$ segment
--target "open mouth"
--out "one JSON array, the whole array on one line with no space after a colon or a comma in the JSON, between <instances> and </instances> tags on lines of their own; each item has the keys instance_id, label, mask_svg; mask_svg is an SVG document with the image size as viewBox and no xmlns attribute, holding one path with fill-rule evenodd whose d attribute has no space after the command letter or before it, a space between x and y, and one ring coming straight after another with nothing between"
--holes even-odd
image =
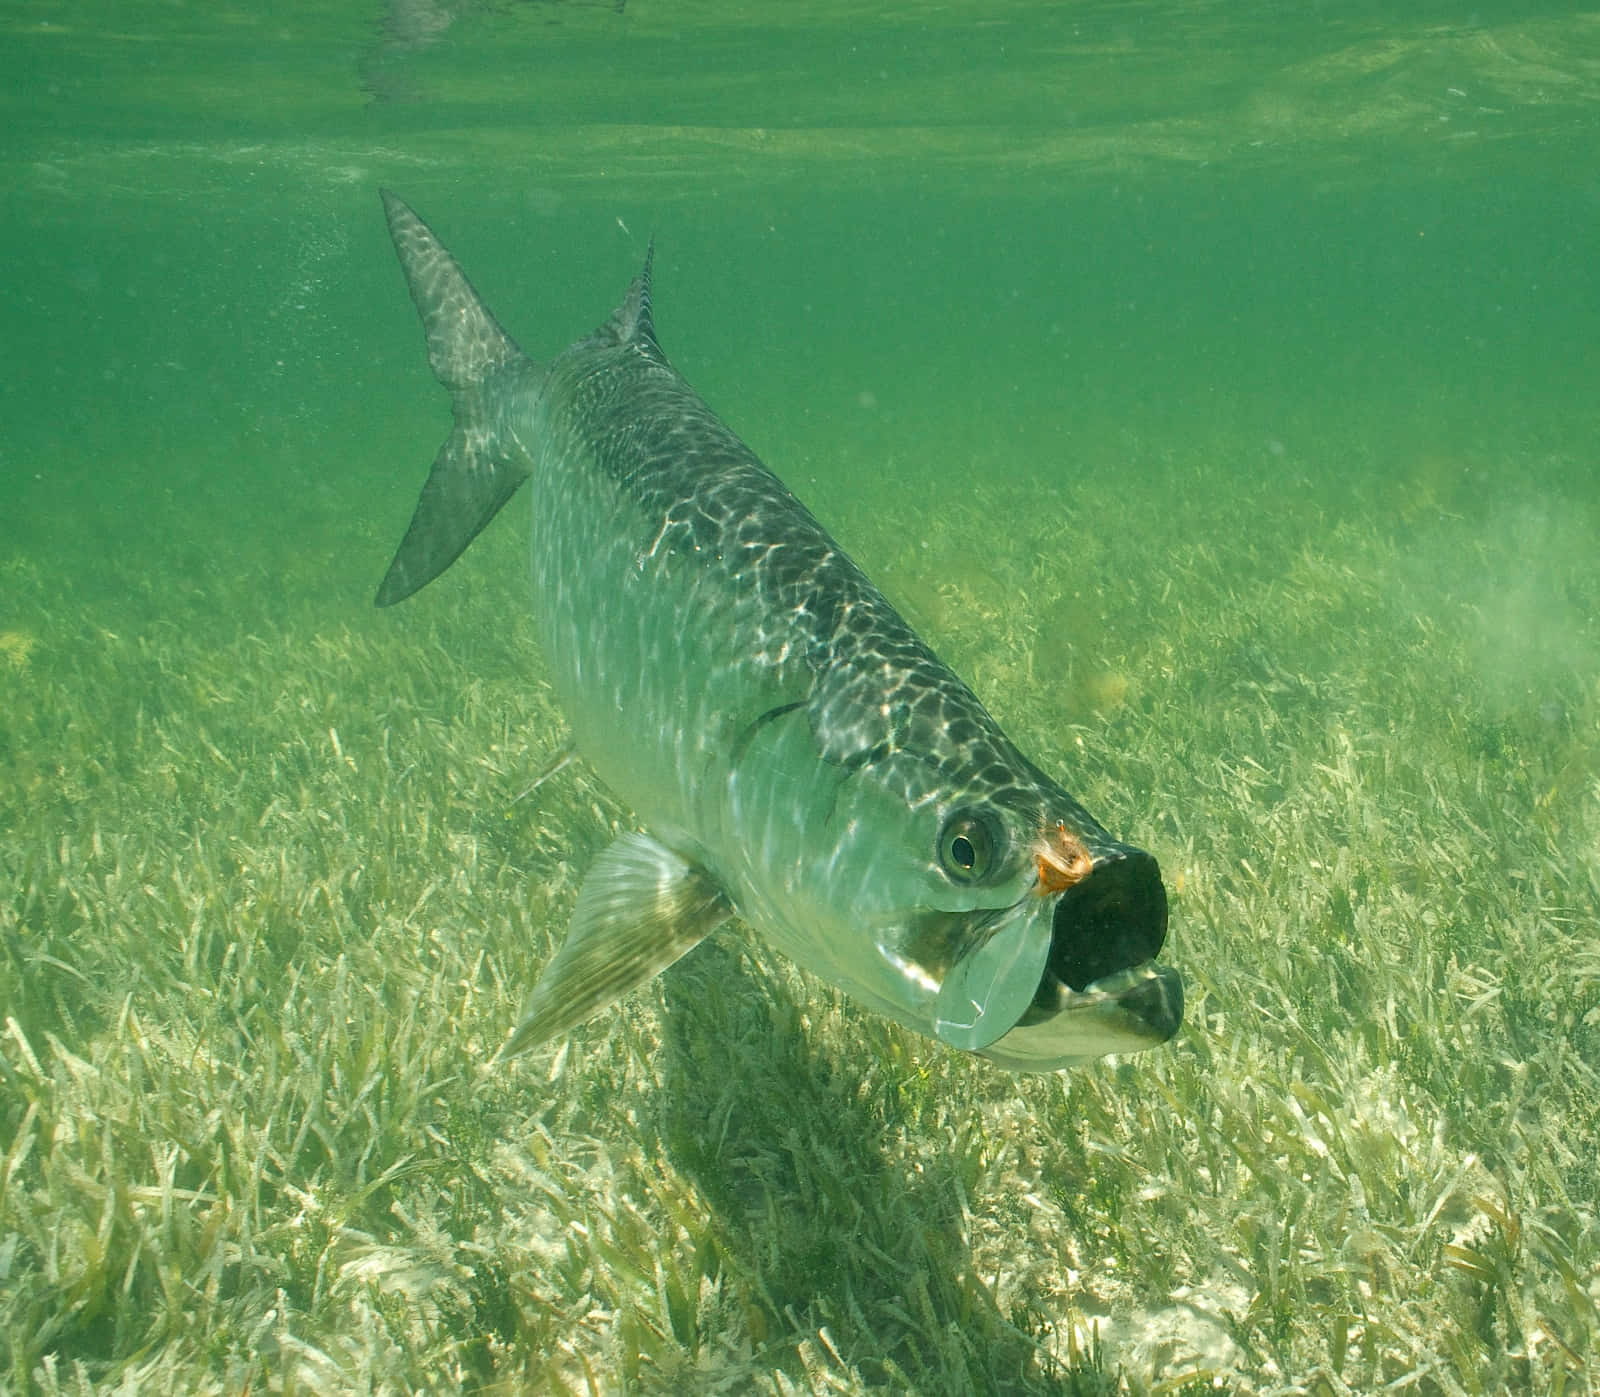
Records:
<instances>
[{"instance_id":1,"label":"open mouth","mask_svg":"<svg viewBox=\"0 0 1600 1397\"><path fill-rule=\"evenodd\" d=\"M1144 851L1121 844L1098 847L1093 871L1062 893L1053 914L1050 951L1030 1004L1011 1031L983 1049L985 1055L1015 1070L1049 1071L1086 1062L1109 1053L1140 1051L1169 1040L1181 1024L1184 1002L1182 979L1173 968L1154 962L1167 934L1167 900L1156 860Z\"/></svg>"},{"instance_id":2,"label":"open mouth","mask_svg":"<svg viewBox=\"0 0 1600 1397\"><path fill-rule=\"evenodd\" d=\"M956 1047L979 1052L1017 1070L1052 1070L1108 1054L1151 1048L1175 1035L1183 1013L1183 984L1175 969L1154 963L1167 935L1167 899L1156 860L1144 850L1106 840L1092 846L1093 865L1062 891L1048 910L1035 895L975 920L968 914L941 913L925 929L934 948L948 948L952 920L970 937L970 948L925 978L935 995L935 1036ZM921 963L914 953L897 961L902 967Z\"/></svg>"},{"instance_id":3,"label":"open mouth","mask_svg":"<svg viewBox=\"0 0 1600 1397\"><path fill-rule=\"evenodd\" d=\"M1091 873L1062 892L1053 915L1051 946L1046 969L1035 1002L1040 1008L1055 1004L1056 994L1052 981L1081 992L1105 977L1152 960L1164 944L1168 917L1167 898L1156 859L1143 850L1122 844L1099 848Z\"/></svg>"}]
</instances>

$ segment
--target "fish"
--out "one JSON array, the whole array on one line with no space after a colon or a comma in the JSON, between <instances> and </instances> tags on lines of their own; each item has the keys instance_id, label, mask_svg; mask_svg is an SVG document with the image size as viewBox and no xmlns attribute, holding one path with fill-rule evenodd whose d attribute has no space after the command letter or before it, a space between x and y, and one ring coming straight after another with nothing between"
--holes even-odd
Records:
<instances>
[{"instance_id":1,"label":"fish","mask_svg":"<svg viewBox=\"0 0 1600 1397\"><path fill-rule=\"evenodd\" d=\"M971 689L943 663L809 510L718 416L669 362L654 330L651 245L622 302L598 328L544 363L527 356L496 321L448 250L406 202L381 191L388 227L424 330L430 369L450 394L454 419L374 601L397 604L446 571L524 483L530 484L532 601L543 657L574 748L636 817L586 870L564 938L541 972L497 1062L549 1043L643 984L735 917L785 956L863 1005L931 1039L1018 1072L1051 1071L1168 1042L1183 1019L1183 979L1158 957L1168 932L1168 899L1156 857L1113 836L1007 737Z\"/></svg>"}]
</instances>

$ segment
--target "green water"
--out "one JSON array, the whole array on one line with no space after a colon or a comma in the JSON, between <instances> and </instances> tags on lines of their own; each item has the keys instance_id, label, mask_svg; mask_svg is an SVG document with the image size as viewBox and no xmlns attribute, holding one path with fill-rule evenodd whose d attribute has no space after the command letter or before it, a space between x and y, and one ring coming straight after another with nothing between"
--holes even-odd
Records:
<instances>
[{"instance_id":1,"label":"green water","mask_svg":"<svg viewBox=\"0 0 1600 1397\"><path fill-rule=\"evenodd\" d=\"M1589 1391L1600 1383L1600 280L1600 11L1571 4L834 4L570 4L6 6L0 30L0 1389L74 1391L130 1380L155 1390L854 1391ZM1158 854L1174 896L1169 958L1191 988L1186 1029L1169 1048L1055 1078L1015 1079L883 1024L733 933L546 1057L480 1077L566 918L582 869L628 814L583 772L518 801L560 739L523 594L520 500L441 582L393 613L370 603L449 419L380 217L381 184L429 218L518 343L546 357L604 318L656 238L656 326L677 367L842 540L1020 741L1114 830Z\"/></svg>"}]
</instances>

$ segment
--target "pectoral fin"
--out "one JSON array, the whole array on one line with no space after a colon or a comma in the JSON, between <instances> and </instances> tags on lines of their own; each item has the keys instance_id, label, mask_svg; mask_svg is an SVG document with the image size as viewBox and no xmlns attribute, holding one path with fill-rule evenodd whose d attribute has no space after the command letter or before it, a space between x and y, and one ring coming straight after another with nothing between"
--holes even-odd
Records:
<instances>
[{"instance_id":1,"label":"pectoral fin","mask_svg":"<svg viewBox=\"0 0 1600 1397\"><path fill-rule=\"evenodd\" d=\"M580 890L567 936L536 984L514 1033L498 1055L499 1061L519 1055L566 1031L658 974L734 914L730 902L707 873L643 833L628 833L619 838L596 859Z\"/></svg>"}]
</instances>

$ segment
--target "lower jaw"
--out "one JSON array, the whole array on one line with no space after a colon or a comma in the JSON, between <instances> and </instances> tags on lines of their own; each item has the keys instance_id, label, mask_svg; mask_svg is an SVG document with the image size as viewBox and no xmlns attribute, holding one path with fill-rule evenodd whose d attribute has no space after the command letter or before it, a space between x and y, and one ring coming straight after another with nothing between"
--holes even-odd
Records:
<instances>
[{"instance_id":1,"label":"lower jaw","mask_svg":"<svg viewBox=\"0 0 1600 1397\"><path fill-rule=\"evenodd\" d=\"M1183 1001L1182 980L1173 968L1151 961L1109 974L1078 991L1056 981L1036 998L1034 1006L1016 1026L982 1051L982 1055L1011 1070L1046 1072L1082 1064L1106 1055L1146 1050L1169 1040L1181 1024Z\"/></svg>"}]
</instances>

